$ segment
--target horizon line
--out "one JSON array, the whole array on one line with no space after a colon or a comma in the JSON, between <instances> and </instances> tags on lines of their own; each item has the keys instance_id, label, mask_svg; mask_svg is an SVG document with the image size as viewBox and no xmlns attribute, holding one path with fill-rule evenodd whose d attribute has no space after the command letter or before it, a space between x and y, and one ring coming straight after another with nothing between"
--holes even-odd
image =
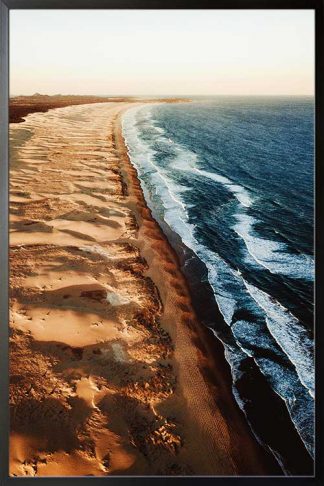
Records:
<instances>
[{"instance_id":1,"label":"horizon line","mask_svg":"<svg viewBox=\"0 0 324 486\"><path fill-rule=\"evenodd\" d=\"M230 93L196 94L121 94L95 94L73 93L60 93L50 94L36 92L32 94L10 94L8 98L13 98L21 96L29 97L38 96L68 96L101 97L113 98L116 97L159 97L172 97L177 98L181 97L185 98L196 97L208 97L225 96L229 97L242 96L248 97L275 96L284 96L288 97L289 96L293 97L304 96L314 97L315 93L272 93L249 94L243 93Z\"/></svg>"}]
</instances>

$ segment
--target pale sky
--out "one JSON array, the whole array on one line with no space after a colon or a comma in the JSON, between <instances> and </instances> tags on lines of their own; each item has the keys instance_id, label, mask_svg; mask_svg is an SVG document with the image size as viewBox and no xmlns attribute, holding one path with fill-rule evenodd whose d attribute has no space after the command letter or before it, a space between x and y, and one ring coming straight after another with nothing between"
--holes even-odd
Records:
<instances>
[{"instance_id":1,"label":"pale sky","mask_svg":"<svg viewBox=\"0 0 324 486\"><path fill-rule=\"evenodd\" d=\"M47 94L142 95L207 95L230 94L254 95L271 94L314 94L314 10L82 10L10 10L10 95L41 93Z\"/></svg>"}]
</instances>

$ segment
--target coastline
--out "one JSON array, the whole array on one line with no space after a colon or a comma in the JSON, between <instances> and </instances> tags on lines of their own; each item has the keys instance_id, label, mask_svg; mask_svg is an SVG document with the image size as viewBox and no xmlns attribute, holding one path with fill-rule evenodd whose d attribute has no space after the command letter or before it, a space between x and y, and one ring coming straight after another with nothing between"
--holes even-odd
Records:
<instances>
[{"instance_id":1,"label":"coastline","mask_svg":"<svg viewBox=\"0 0 324 486\"><path fill-rule=\"evenodd\" d=\"M37 93L31 96L21 96L11 97L9 100L9 123L21 123L27 115L32 113L47 112L52 109L85 104L115 102L135 103L139 100L135 97L125 96L117 97L86 95L42 95ZM191 101L187 100L179 98L171 98L167 100L169 103ZM151 102L148 98L147 100L143 100L143 102Z\"/></svg>"},{"instance_id":2,"label":"coastline","mask_svg":"<svg viewBox=\"0 0 324 486\"><path fill-rule=\"evenodd\" d=\"M56 450L44 455L49 445L44 443L44 431L50 432L45 422L35 438L28 424L29 399L13 391L14 446L19 445L25 460L15 457L13 461L14 474L24 471L24 475L69 475L76 465L91 474L178 475L263 475L280 474L274 463L254 438L232 395L228 367L219 344L217 353L212 352L207 330L201 326L193 306L187 282L181 271L179 260L147 207L136 171L130 162L121 129L121 115L132 105L122 103L111 107L112 114L102 108L102 120L107 120L106 136L108 145L100 138L101 155L96 152L95 138L89 140L93 145L85 166L91 183L80 180L80 149L73 144L80 139L74 131L68 151L75 166L72 173L63 157L52 152L49 144L51 170L62 169L61 175L56 172L57 185L49 189L48 203L53 211L51 223L47 219L48 205L43 206L44 190L39 184L27 197L19 192L19 186L24 179L17 168L13 180L16 193L11 200L16 209L11 220L15 229L11 236L14 281L12 297L16 316L13 327L15 331L11 354L16 376L22 371L13 354L21 358L27 349L45 374L66 388L63 393L50 386L40 393L38 381L32 390L33 402L40 414L44 414L44 403L56 399L45 411L45 417L54 415L56 422L59 406L69 420L85 415L88 421L78 424L78 433L63 456ZM127 316L136 321L136 327L128 321L126 330L119 325L115 326L109 342L103 346L120 381L111 384L112 376L100 376L97 359L103 355L102 348L83 337L68 343L64 335L59 353L50 330L33 335L33 320L39 318L40 314L20 312L31 295L36 307L43 309L50 305L50 312L78 310L87 321L90 311L101 316L111 311L111 321L125 319L123 306L131 308ZM57 287L44 292L41 271L32 263L37 261L39 249L45 252L45 265L49 266L50 254L59 251L59 261L64 263L61 273L56 269L56 279L65 278L67 263L73 261L74 272L65 288L57 281ZM64 207L65 224L59 212L57 197L61 190L79 190L77 198L61 193L70 206L68 213ZM107 284L117 300L117 310L106 307ZM95 254L79 255L84 243L101 249ZM81 274L89 281L92 266L98 282L86 284L78 280ZM100 268L108 264L108 271L116 276L107 283ZM137 291L142 298L136 305L126 300ZM30 269L23 269L18 254L30 260ZM97 223L89 216L96 197ZM110 176L111 192L105 192L103 178ZM121 406L131 415L129 423L119 411ZM113 253L109 265L101 255L109 251ZM19 216L19 208L32 206L33 210ZM70 373L71 359L81 371ZM107 243L102 231L111 232L111 243ZM109 162L99 159L108 148ZM62 300L74 299L71 304L62 308ZM94 129L103 136L99 121ZM96 154L100 165L89 161ZM131 350L136 359L124 358ZM28 155L38 148L34 145L28 149ZM115 361L114 366L109 354L112 348ZM82 199L82 210L74 205ZM110 450L108 460L102 451ZM107 340L104 329L100 337ZM39 182L46 180L38 173ZM27 382L27 397L31 391ZM119 288L118 277L124 285Z\"/></svg>"},{"instance_id":3,"label":"coastline","mask_svg":"<svg viewBox=\"0 0 324 486\"><path fill-rule=\"evenodd\" d=\"M36 94L32 96L18 96L9 99L9 123L21 123L27 115L32 113L47 112L52 109L65 107L75 105L94 103L111 102L115 101L115 99L111 99L107 97L91 96L67 95L56 95L52 96ZM117 98L116 101L126 101L126 98Z\"/></svg>"},{"instance_id":4,"label":"coastline","mask_svg":"<svg viewBox=\"0 0 324 486\"><path fill-rule=\"evenodd\" d=\"M222 375L228 377L228 386L232 388L236 403L242 412L254 435L267 451L271 451L271 462L275 461L287 475L311 475L313 471L313 461L293 421L286 403L274 390L269 381L263 374L252 357L247 357L239 364L232 362L231 349L236 344L231 329L225 320L219 308L214 291L208 279L208 271L204 262L182 240L178 233L171 229L161 216L151 198L151 194L143 182L144 197L154 217L177 256L181 271L185 277L191 297L191 301L199 322L197 330L203 333L203 342L209 344L209 360L222 355L225 365ZM134 163L146 181L145 166L145 161L139 161L137 153ZM136 154L136 146L133 141L129 149ZM131 133L134 128L132 121L129 127ZM127 139L128 127L125 132ZM216 369L214 364L210 369Z\"/></svg>"},{"instance_id":5,"label":"coastline","mask_svg":"<svg viewBox=\"0 0 324 486\"><path fill-rule=\"evenodd\" d=\"M251 441L251 457L255 454L255 463L261 466L261 470L272 469L274 475L283 475L281 471L273 457L269 454L257 443L253 434L237 404L232 394L232 380L229 365L225 358L223 345L200 320L198 306L194 305L191 288L188 275L185 275L183 266L177 253L169 242L167 237L159 225L153 217L145 199L137 171L130 160L121 127L121 120L123 113L121 113L115 131L116 141L127 167L124 175L128 180L127 187L133 186L133 190L137 198L137 205L143 209L141 229L145 236L145 222L149 229L147 233L153 235L153 226L157 238L162 240L165 247L165 251L155 245L155 255L150 252L150 245L146 250L143 242L142 253L151 267L157 260L156 256L157 252L162 257L157 266L156 272L151 271L150 276L157 287L160 295L164 295L163 304L168 303L171 307L170 314L174 315L167 287L173 283L176 291L181 284L179 307L177 310L182 309L182 296L187 299L184 319L179 321L181 327L185 326L190 335L190 340L194 349L198 351L198 367L205 383L212 402L216 402L211 407L218 405L226 418L238 424L242 437L237 437L231 442L234 446L235 439L244 439L246 433L247 444L241 444L246 454L250 446L249 441ZM236 443L239 474L253 475L258 473L252 473L245 462L246 458L242 461L240 446ZM168 263L172 258L177 273L170 272ZM165 320L165 327L171 335L177 333ZM217 307L217 319L224 320ZM220 384L222 388L221 393L217 389ZM220 399L216 396L221 394L224 396ZM162 268L165 274L159 274ZM193 370L197 365L193 363ZM168 281L170 273L172 278ZM195 412L201 413L196 408ZM185 361L181 355L181 360ZM262 472L258 474L266 474Z\"/></svg>"}]
</instances>

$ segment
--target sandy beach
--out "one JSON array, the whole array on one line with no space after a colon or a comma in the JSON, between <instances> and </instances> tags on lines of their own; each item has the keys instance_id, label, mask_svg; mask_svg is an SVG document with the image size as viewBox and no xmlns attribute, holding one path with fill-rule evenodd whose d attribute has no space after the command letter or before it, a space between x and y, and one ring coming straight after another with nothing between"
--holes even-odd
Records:
<instances>
[{"instance_id":1,"label":"sandy beach","mask_svg":"<svg viewBox=\"0 0 324 486\"><path fill-rule=\"evenodd\" d=\"M138 105L134 102L121 101L70 106L28 115L25 122L11 124L10 181L10 250L11 328L10 351L11 402L10 475L15 476L193 475L270 475L278 472L272 461L254 438L232 395L226 362L222 353L215 357L193 308L187 284L179 268L177 257L146 206L136 171L129 161L121 130L121 118L124 111Z\"/></svg>"}]
</instances>

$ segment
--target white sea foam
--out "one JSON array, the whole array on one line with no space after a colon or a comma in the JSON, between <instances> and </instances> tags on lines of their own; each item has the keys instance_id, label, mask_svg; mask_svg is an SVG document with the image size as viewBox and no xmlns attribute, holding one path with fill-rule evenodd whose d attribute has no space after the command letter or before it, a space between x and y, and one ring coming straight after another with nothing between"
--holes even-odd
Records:
<instances>
[{"instance_id":1,"label":"white sea foam","mask_svg":"<svg viewBox=\"0 0 324 486\"><path fill-rule=\"evenodd\" d=\"M304 279L312 281L314 278L314 262L311 256L304 254L290 254L285 243L259 237L255 233L254 226L258 221L253 217L243 212L237 212L235 215L237 222L233 227L236 233L241 237L245 244L247 252L246 257L246 262L251 264L256 263L267 269L272 273L286 276L297 279Z\"/></svg>"},{"instance_id":2,"label":"white sea foam","mask_svg":"<svg viewBox=\"0 0 324 486\"><path fill-rule=\"evenodd\" d=\"M195 168L194 170L199 174L219 183L235 196L243 208L239 206L235 214L237 222L233 227L234 231L241 237L245 245L247 251L246 256L246 262L250 264L258 264L275 274L279 274L298 279L314 280L314 261L311 256L304 254L291 254L288 250L287 245L284 243L257 236L254 228L258 221L243 209L253 207L253 199L246 188L234 183L228 178L215 173L210 172Z\"/></svg>"},{"instance_id":3,"label":"white sea foam","mask_svg":"<svg viewBox=\"0 0 324 486\"><path fill-rule=\"evenodd\" d=\"M150 183L154 188L155 195L159 197L163 205L164 211L164 220L171 228L181 236L185 244L189 244L194 231L194 225L188 223L188 215L186 211L186 207L181 198L181 193L187 189L180 187L167 176L167 171L163 169L154 163L154 152L149 145L139 139L138 132L136 128L136 115L143 113L143 107L140 107L127 111L123 118L123 127L124 133L127 132L125 139L131 159L140 174L149 178ZM145 193L149 196L150 190L142 179L142 186ZM144 118L147 118L149 110L144 113Z\"/></svg>"},{"instance_id":4,"label":"white sea foam","mask_svg":"<svg viewBox=\"0 0 324 486\"><path fill-rule=\"evenodd\" d=\"M233 194L239 202L241 204L245 207L252 207L253 200L247 189L244 188L244 187L234 183L228 178L215 173L213 173L199 169L195 169L197 173L210 179L216 182L220 183L227 188L229 192Z\"/></svg>"},{"instance_id":5,"label":"white sea foam","mask_svg":"<svg viewBox=\"0 0 324 486\"><path fill-rule=\"evenodd\" d=\"M284 307L278 302L273 299L267 294L243 279L245 285L250 294L256 302L265 312L267 316L266 321L269 329L278 344L289 357L291 362L295 365L300 380L309 391L312 397L314 397L315 387L314 357L313 354L313 342L308 336L307 332L297 319Z\"/></svg>"},{"instance_id":6,"label":"white sea foam","mask_svg":"<svg viewBox=\"0 0 324 486\"><path fill-rule=\"evenodd\" d=\"M289 345L293 346L293 341L287 342L283 339L284 345L280 341L279 332L283 323L288 326L289 321L286 315L282 316L280 311L274 306L267 317L268 307L262 307L252 296L249 289L245 286L242 276L236 272L216 254L197 244L194 251L207 266L209 281L213 289L217 303L225 321L231 328L236 340L237 348L233 349L224 343L226 357L230 363L234 380L241 374L236 370L241 360L248 356L252 356L258 367L273 389L284 401L295 427L310 453L313 454L313 401L306 384L313 385L310 383L313 371L307 366L303 373L300 366L298 373L273 359L264 357L263 349L274 350L274 342L265 334L265 330L269 324L268 319L271 319L271 327L277 326L277 333L278 343L282 352L292 358L291 362L302 365L304 349L298 346L293 353ZM253 308L253 301L255 305L252 313L259 319L256 323L242 320L233 321L235 311L241 308ZM216 335L222 340L221 336L216 331ZM277 339L271 331L276 343ZM301 375L306 379L301 380ZM287 346L290 353L287 352Z\"/></svg>"}]
</instances>

